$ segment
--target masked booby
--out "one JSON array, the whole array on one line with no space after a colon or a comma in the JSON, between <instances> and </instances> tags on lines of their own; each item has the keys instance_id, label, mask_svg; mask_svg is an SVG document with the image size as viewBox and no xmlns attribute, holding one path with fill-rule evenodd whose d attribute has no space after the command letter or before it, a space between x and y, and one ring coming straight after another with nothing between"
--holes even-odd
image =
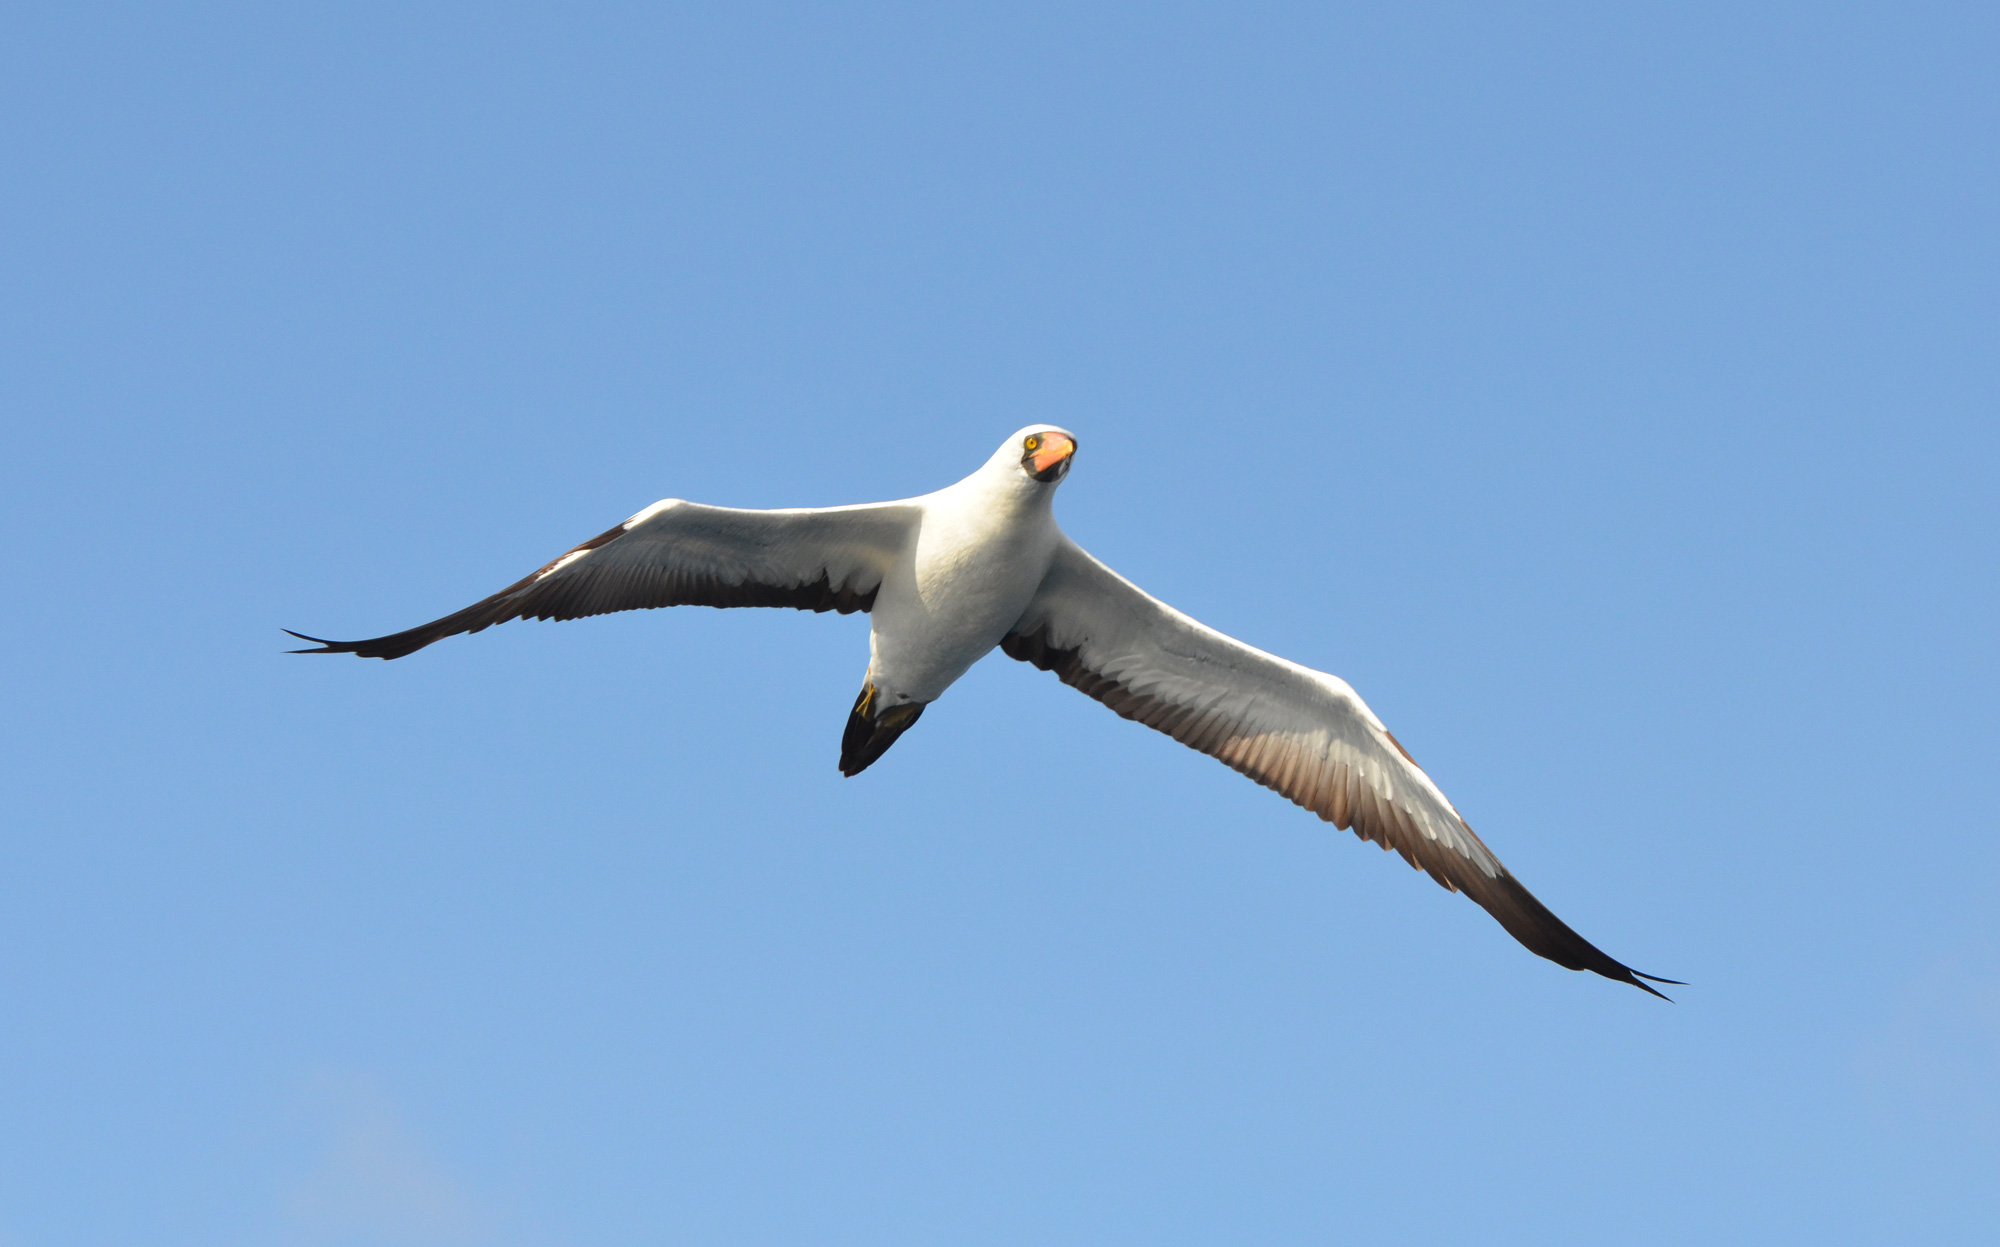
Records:
<instances>
[{"instance_id":1,"label":"masked booby","mask_svg":"<svg viewBox=\"0 0 2000 1247\"><path fill-rule=\"evenodd\" d=\"M1530 951L1572 970L1588 970L1661 996L1646 982L1677 982L1635 972L1583 939L1522 887L1347 682L1237 642L1153 598L1081 549L1055 523L1051 501L1075 458L1076 438L1061 428L1039 424L1018 431L973 475L934 493L902 501L816 509L741 510L666 498L486 599L425 625L369 640L338 642L292 633L318 648L294 651L395 659L445 638L518 618L566 620L624 610L689 605L871 612L871 658L843 736L839 770L852 777L876 761L960 675L994 648L1048 672L1114 710L1217 759L1328 821L1398 853L1447 889L1466 893Z\"/></svg>"}]
</instances>

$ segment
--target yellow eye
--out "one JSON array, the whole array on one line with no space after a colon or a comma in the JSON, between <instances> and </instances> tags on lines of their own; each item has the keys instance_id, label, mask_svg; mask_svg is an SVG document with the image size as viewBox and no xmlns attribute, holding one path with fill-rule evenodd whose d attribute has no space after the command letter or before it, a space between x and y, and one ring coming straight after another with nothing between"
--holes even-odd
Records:
<instances>
[{"instance_id":1,"label":"yellow eye","mask_svg":"<svg viewBox=\"0 0 2000 1247\"><path fill-rule=\"evenodd\" d=\"M1037 436L1029 436L1024 443L1024 448L1030 452L1038 448L1041 439Z\"/></svg>"}]
</instances>

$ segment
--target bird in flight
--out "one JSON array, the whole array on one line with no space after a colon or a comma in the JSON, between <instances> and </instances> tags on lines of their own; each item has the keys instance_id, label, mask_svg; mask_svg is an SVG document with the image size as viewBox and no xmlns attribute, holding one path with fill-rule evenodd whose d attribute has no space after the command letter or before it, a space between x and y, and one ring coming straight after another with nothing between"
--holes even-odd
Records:
<instances>
[{"instance_id":1,"label":"bird in flight","mask_svg":"<svg viewBox=\"0 0 2000 1247\"><path fill-rule=\"evenodd\" d=\"M839 770L852 777L878 760L963 673L993 649L1044 670L1129 718L1207 754L1335 825L1397 852L1448 890L1465 892L1528 950L1572 970L1588 970L1662 996L1647 982L1676 983L1635 971L1584 940L1517 881L1347 682L1237 642L1153 598L1083 550L1055 524L1051 503L1077 452L1067 430L1041 424L1020 430L970 476L937 492L903 501L814 509L744 510L666 498L480 602L430 623L379 638L342 642L290 633L319 647L294 651L395 659L442 639L518 618L566 620L626 610L688 605L871 613L871 661L842 738Z\"/></svg>"}]
</instances>

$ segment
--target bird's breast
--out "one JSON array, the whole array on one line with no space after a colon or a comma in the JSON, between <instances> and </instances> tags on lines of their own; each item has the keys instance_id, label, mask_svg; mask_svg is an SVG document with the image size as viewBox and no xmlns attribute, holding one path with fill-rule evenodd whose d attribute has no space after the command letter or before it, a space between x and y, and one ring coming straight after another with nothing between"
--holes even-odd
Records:
<instances>
[{"instance_id":1,"label":"bird's breast","mask_svg":"<svg viewBox=\"0 0 2000 1247\"><path fill-rule=\"evenodd\" d=\"M1008 624L1025 608L1046 571L1053 548L1052 533L1045 535L1032 524L982 524L948 520L925 524L920 532L912 565L915 592L928 612L941 618L969 619L1013 611Z\"/></svg>"},{"instance_id":2,"label":"bird's breast","mask_svg":"<svg viewBox=\"0 0 2000 1247\"><path fill-rule=\"evenodd\" d=\"M1027 607L1047 569L1054 546L1052 523L1046 538L1031 525L971 524L957 517L927 517L909 563L885 580L873 613L871 678L880 688L896 690L914 700L931 700L996 644Z\"/></svg>"}]
</instances>

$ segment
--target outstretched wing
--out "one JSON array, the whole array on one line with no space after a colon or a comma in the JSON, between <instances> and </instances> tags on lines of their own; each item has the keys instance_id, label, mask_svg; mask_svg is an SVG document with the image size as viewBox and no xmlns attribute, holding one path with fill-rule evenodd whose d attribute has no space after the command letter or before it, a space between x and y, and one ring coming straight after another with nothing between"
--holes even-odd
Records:
<instances>
[{"instance_id":1,"label":"outstretched wing","mask_svg":"<svg viewBox=\"0 0 2000 1247\"><path fill-rule=\"evenodd\" d=\"M520 581L456 613L406 631L367 640L338 642L291 633L320 646L297 653L347 653L385 659L402 657L447 636L478 631L516 617L565 620L619 611L682 605L786 607L846 613L870 610L885 573L910 544L920 514L913 503L888 503L824 509L740 510L667 499L652 505L616 527L577 546Z\"/></svg>"},{"instance_id":2,"label":"outstretched wing","mask_svg":"<svg viewBox=\"0 0 2000 1247\"><path fill-rule=\"evenodd\" d=\"M1154 728L1222 762L1336 825L1397 852L1449 890L1466 892L1529 950L1571 969L1586 969L1660 995L1643 981L1674 982L1638 973L1600 951L1557 918L1516 880L1345 681L1257 650L1201 624L1143 592L1064 537L1035 599L1001 645L1008 655L1048 671L1124 716Z\"/></svg>"}]
</instances>

